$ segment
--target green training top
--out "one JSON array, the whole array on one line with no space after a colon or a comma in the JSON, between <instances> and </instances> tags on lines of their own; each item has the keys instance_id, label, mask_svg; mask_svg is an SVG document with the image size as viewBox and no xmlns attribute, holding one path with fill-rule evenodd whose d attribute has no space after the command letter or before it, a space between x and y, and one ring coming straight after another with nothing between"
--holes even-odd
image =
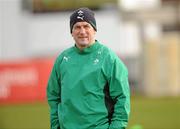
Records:
<instances>
[{"instance_id":1,"label":"green training top","mask_svg":"<svg viewBox=\"0 0 180 129\"><path fill-rule=\"evenodd\" d=\"M47 88L47 95L48 101L50 108L51 129L116 129L124 129L127 125L129 116L130 108L130 94L128 80L128 74L127 69L125 66L115 53L105 46L96 41L94 44L87 48L80 50L75 46L71 47L60 54L56 60L50 76Z\"/></svg>"}]
</instances>

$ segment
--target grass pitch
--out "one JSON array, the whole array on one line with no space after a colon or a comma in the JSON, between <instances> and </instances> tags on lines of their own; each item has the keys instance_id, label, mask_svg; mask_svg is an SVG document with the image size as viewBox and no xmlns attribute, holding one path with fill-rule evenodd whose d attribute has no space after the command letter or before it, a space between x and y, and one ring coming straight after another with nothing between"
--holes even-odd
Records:
<instances>
[{"instance_id":1,"label":"grass pitch","mask_svg":"<svg viewBox=\"0 0 180 129\"><path fill-rule=\"evenodd\" d=\"M180 129L180 98L156 98L134 97L132 95L131 104L131 112L129 124L128 129ZM0 105L0 129L49 129L50 125L49 120L49 108L47 104L45 103L31 103L33 104L29 104L7 105Z\"/></svg>"}]
</instances>

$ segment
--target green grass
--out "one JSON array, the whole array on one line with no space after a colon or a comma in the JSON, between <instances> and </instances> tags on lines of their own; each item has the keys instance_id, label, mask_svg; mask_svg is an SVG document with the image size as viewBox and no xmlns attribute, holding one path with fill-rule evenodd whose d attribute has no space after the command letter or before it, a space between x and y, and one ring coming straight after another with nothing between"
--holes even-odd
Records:
<instances>
[{"instance_id":1,"label":"green grass","mask_svg":"<svg viewBox=\"0 0 180 129\"><path fill-rule=\"evenodd\" d=\"M131 113L130 117L129 128L127 129L131 129L134 125L141 125L142 129L180 129L180 98L158 98L151 99L153 98L132 97L131 106Z\"/></svg>"},{"instance_id":2,"label":"green grass","mask_svg":"<svg viewBox=\"0 0 180 129\"><path fill-rule=\"evenodd\" d=\"M131 112L129 124L128 129L180 129L180 98L160 98L156 99L141 97L132 97L131 104ZM0 108L0 129L49 129L49 112L48 105L45 103L33 103L35 104L13 105L1 105ZM139 127L137 126L141 126L141 128Z\"/></svg>"},{"instance_id":3,"label":"green grass","mask_svg":"<svg viewBox=\"0 0 180 129\"><path fill-rule=\"evenodd\" d=\"M16 105L11 105L1 106L0 109L0 129L48 129L49 125L49 118L48 109L48 105L43 103L34 103L34 104Z\"/></svg>"}]
</instances>

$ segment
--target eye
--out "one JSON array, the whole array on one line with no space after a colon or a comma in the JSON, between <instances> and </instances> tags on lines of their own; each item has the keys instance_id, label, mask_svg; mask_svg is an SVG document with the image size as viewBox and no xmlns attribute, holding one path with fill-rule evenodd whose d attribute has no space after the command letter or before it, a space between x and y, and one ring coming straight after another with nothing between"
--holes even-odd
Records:
<instances>
[{"instance_id":1,"label":"eye","mask_svg":"<svg viewBox=\"0 0 180 129\"><path fill-rule=\"evenodd\" d=\"M72 30L73 32L77 32L80 31L81 27L79 26L74 25Z\"/></svg>"},{"instance_id":2,"label":"eye","mask_svg":"<svg viewBox=\"0 0 180 129\"><path fill-rule=\"evenodd\" d=\"M84 26L84 28L89 29L91 26L88 24Z\"/></svg>"},{"instance_id":3,"label":"eye","mask_svg":"<svg viewBox=\"0 0 180 129\"><path fill-rule=\"evenodd\" d=\"M79 26L74 26L73 28L76 30L82 28Z\"/></svg>"}]
</instances>

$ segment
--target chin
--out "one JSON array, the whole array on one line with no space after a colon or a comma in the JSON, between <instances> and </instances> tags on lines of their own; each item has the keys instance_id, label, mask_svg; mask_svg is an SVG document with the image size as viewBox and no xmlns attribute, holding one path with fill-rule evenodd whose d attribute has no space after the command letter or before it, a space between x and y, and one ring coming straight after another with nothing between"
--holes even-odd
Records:
<instances>
[{"instance_id":1,"label":"chin","mask_svg":"<svg viewBox=\"0 0 180 129\"><path fill-rule=\"evenodd\" d=\"M89 42L85 41L81 41L80 40L79 45L84 46L90 45L89 44Z\"/></svg>"}]
</instances>

